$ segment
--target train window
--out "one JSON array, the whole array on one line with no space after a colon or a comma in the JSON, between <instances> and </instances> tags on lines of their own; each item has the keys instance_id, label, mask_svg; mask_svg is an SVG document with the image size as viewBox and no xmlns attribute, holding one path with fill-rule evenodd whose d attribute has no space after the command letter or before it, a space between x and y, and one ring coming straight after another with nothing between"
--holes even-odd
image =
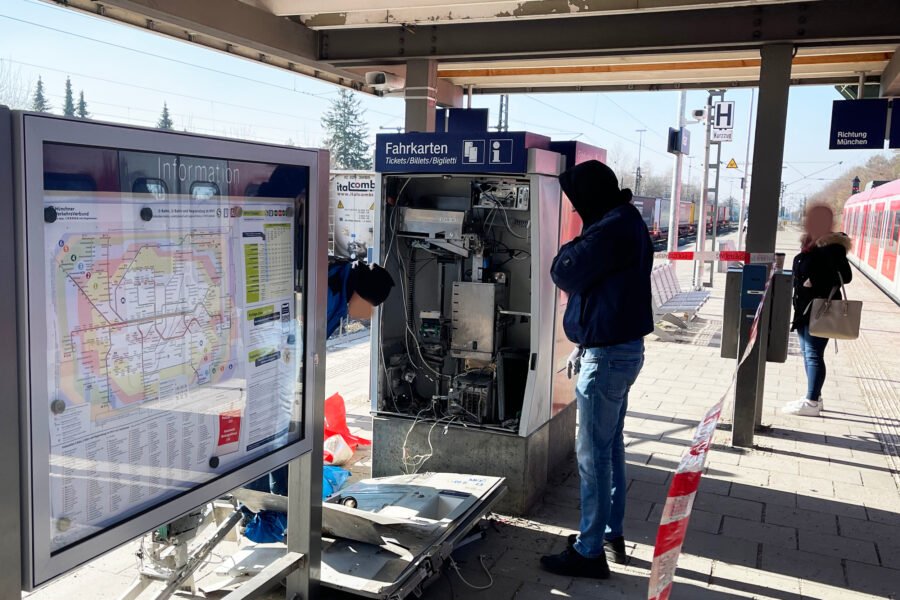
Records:
<instances>
[{"instance_id":1,"label":"train window","mask_svg":"<svg viewBox=\"0 0 900 600\"><path fill-rule=\"evenodd\" d=\"M166 184L162 179L141 177L135 180L132 186L132 193L143 194L150 194L157 200L165 200L168 192L168 188Z\"/></svg>"},{"instance_id":2,"label":"train window","mask_svg":"<svg viewBox=\"0 0 900 600\"><path fill-rule=\"evenodd\" d=\"M897 245L900 240L900 210L894 210L894 228L891 234L891 249L892 247L895 253L897 250Z\"/></svg>"},{"instance_id":3,"label":"train window","mask_svg":"<svg viewBox=\"0 0 900 600\"><path fill-rule=\"evenodd\" d=\"M191 184L190 193L191 198L195 200L206 200L220 195L218 186L212 182L195 182Z\"/></svg>"}]
</instances>

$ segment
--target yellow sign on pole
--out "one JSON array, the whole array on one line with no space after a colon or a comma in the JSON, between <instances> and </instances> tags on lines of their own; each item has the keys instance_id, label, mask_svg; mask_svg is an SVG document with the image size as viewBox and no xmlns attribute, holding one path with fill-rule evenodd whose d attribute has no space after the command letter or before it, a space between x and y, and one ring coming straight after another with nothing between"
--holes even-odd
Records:
<instances>
[{"instance_id":1,"label":"yellow sign on pole","mask_svg":"<svg viewBox=\"0 0 900 600\"><path fill-rule=\"evenodd\" d=\"M735 159L732 158L728 163L726 167L726 168L731 169L737 169L738 167L737 163L736 163Z\"/></svg>"}]
</instances>

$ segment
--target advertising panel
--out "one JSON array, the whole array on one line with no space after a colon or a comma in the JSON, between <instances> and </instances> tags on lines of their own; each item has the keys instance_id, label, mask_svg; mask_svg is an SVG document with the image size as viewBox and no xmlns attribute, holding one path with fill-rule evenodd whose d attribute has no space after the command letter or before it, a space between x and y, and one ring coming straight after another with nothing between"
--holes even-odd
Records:
<instances>
[{"instance_id":1,"label":"advertising panel","mask_svg":"<svg viewBox=\"0 0 900 600\"><path fill-rule=\"evenodd\" d=\"M334 255L341 258L371 262L371 254L374 249L375 216L377 204L380 198L379 186L380 178L375 172L332 172L331 177L329 199L329 208L333 222Z\"/></svg>"},{"instance_id":2,"label":"advertising panel","mask_svg":"<svg viewBox=\"0 0 900 600\"><path fill-rule=\"evenodd\" d=\"M23 510L27 522L26 587L37 585L286 462L307 450L303 396L304 239L311 170L315 168L316 152L294 152L295 163L246 160L255 152L233 142L223 149L210 139L179 149L181 136L123 128L128 145L95 141L91 128L115 133L114 126L78 125L92 142L64 143L35 137L25 177L27 296L29 377L24 409L30 426ZM173 140L169 151L141 151L141 135Z\"/></svg>"}]
</instances>

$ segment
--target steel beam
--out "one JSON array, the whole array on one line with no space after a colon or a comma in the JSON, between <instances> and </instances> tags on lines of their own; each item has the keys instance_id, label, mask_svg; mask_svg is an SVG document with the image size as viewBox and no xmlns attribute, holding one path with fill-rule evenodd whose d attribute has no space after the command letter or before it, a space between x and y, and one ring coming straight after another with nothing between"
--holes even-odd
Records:
<instances>
[{"instance_id":1,"label":"steel beam","mask_svg":"<svg viewBox=\"0 0 900 600\"><path fill-rule=\"evenodd\" d=\"M880 86L880 97L893 97L900 96L900 47L898 47L892 58L882 72Z\"/></svg>"},{"instance_id":2,"label":"steel beam","mask_svg":"<svg viewBox=\"0 0 900 600\"><path fill-rule=\"evenodd\" d=\"M473 94L478 95L558 93L587 92L657 91L727 89L756 88L760 85L757 77L746 80L718 80L691 82L611 84L531 86L526 84L502 84L490 83L473 88ZM792 78L791 86L824 85L858 84L858 76L844 77ZM873 74L867 77L868 84L878 83L879 78Z\"/></svg>"},{"instance_id":3,"label":"steel beam","mask_svg":"<svg viewBox=\"0 0 900 600\"><path fill-rule=\"evenodd\" d=\"M405 97L406 108L405 121L405 132L431 132L435 131L437 80L437 62L432 60L412 60L407 63Z\"/></svg>"},{"instance_id":4,"label":"steel beam","mask_svg":"<svg viewBox=\"0 0 900 600\"><path fill-rule=\"evenodd\" d=\"M767 44L789 42L795 45L812 46L867 42L899 42L900 38L896 25L900 20L900 3L895 0L820 0L816 2L799 1L772 5L592 16L567 19L545 18L510 21L439 25L352 28L321 31L320 60L337 65L389 64L419 58L450 60L469 60L594 56L606 54L672 52L761 48Z\"/></svg>"},{"instance_id":5,"label":"steel beam","mask_svg":"<svg viewBox=\"0 0 900 600\"><path fill-rule=\"evenodd\" d=\"M789 94L791 62L794 48L787 44L764 46L761 52L762 61L755 137L749 207L749 218L746 248L750 253L770 253L775 251L786 124ZM752 447L756 420L763 397L765 377L767 337L772 303L770 290L760 316L758 341L747 360L739 366L735 391L732 444L741 447Z\"/></svg>"}]
</instances>

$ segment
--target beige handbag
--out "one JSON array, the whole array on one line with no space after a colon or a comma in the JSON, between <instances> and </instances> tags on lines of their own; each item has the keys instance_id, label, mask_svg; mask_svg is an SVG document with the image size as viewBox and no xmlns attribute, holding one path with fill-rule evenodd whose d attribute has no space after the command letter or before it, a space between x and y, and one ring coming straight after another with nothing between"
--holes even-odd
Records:
<instances>
[{"instance_id":1,"label":"beige handbag","mask_svg":"<svg viewBox=\"0 0 900 600\"><path fill-rule=\"evenodd\" d=\"M842 277L840 287L843 291L844 300L834 298L837 292L838 286L833 287L828 299L817 298L812 301L809 328L809 333L814 336L824 338L851 340L859 338L862 306L863 302L848 300Z\"/></svg>"}]
</instances>

